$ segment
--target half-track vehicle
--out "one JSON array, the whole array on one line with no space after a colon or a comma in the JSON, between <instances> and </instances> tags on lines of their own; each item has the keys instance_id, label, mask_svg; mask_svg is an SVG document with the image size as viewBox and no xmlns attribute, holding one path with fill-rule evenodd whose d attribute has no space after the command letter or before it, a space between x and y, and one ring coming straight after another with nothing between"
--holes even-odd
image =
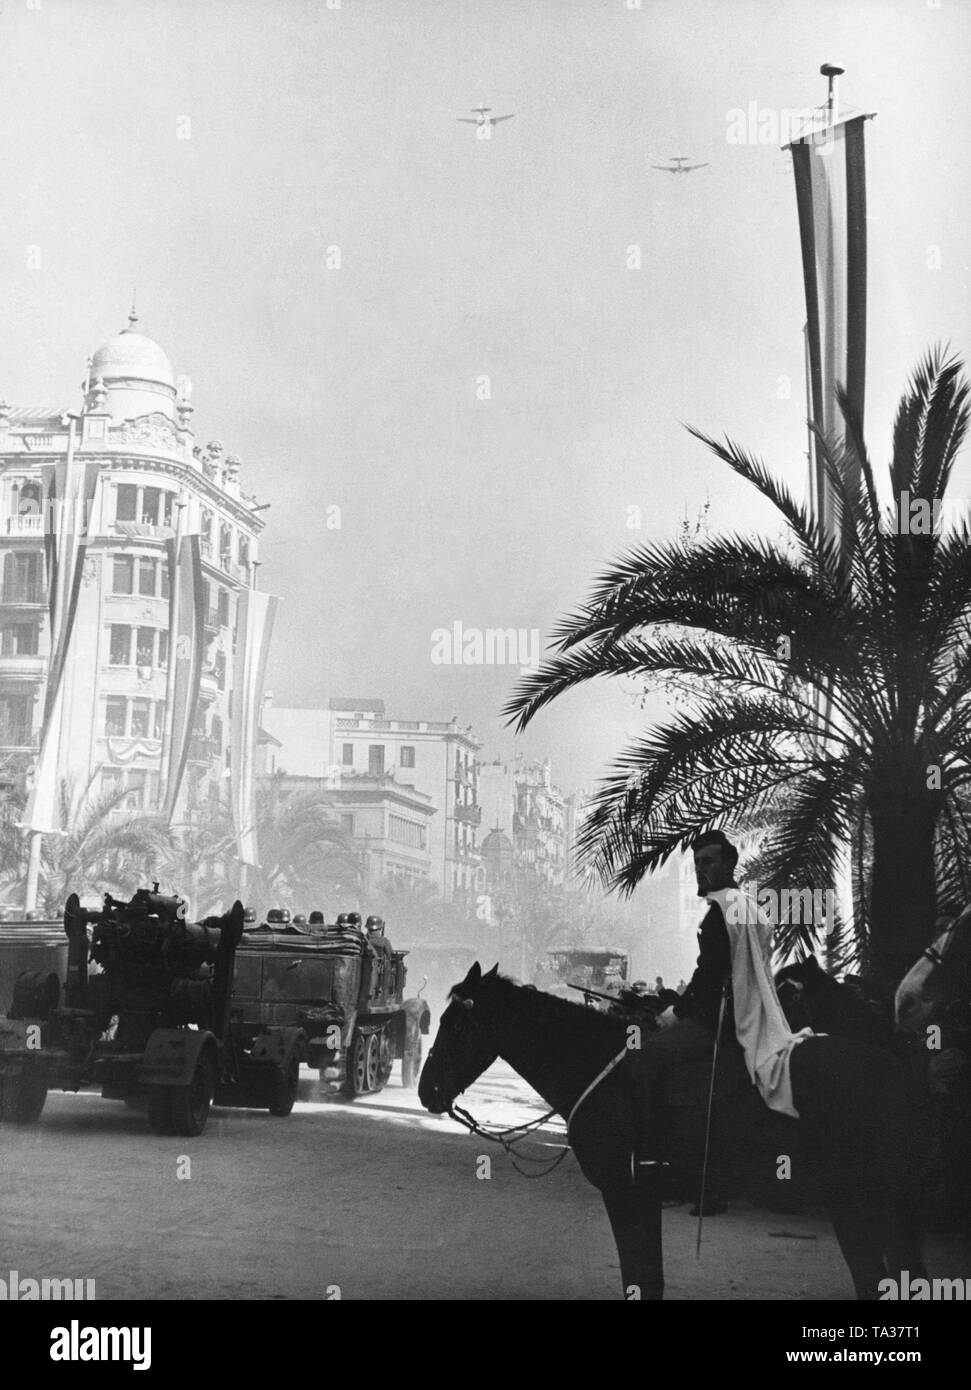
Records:
<instances>
[{"instance_id":1,"label":"half-track vehicle","mask_svg":"<svg viewBox=\"0 0 971 1390\"><path fill-rule=\"evenodd\" d=\"M297 1029L307 1038L307 1063L318 1070L321 1080L337 1079L344 1094L351 1098L382 1089L390 1077L395 1059L401 1058L402 1085L416 1086L422 1062L422 1038L429 1032L430 1012L424 999L404 997L407 952L393 948L384 933L383 919L370 916L363 928L359 913L342 913L333 925L324 924L321 913L311 913L309 921L291 919L287 909L272 909L264 923L246 929L236 955L232 1013L245 1037L253 1031L273 1027Z\"/></svg>"},{"instance_id":2,"label":"half-track vehicle","mask_svg":"<svg viewBox=\"0 0 971 1390\"><path fill-rule=\"evenodd\" d=\"M272 1025L242 1028L231 999L234 959L244 928L244 909L237 901L228 913L190 924L181 898L159 894L157 884L125 901L106 895L101 909L83 909L76 894L69 896L63 917L68 946L65 980L50 970L24 970L17 976L6 1018L0 1020L0 1120L28 1124L40 1118L49 1089L76 1091L96 1085L104 1097L147 1106L149 1124L154 1132L194 1136L203 1132L212 1104L264 1108L277 1117L289 1114L296 1098L300 1061L306 1056L307 1038L298 1026Z\"/></svg>"}]
</instances>

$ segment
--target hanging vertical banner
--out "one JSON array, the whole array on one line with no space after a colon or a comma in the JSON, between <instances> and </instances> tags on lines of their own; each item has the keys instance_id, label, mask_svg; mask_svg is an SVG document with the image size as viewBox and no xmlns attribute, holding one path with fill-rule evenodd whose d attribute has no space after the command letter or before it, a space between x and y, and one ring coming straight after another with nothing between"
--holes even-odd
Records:
<instances>
[{"instance_id":1,"label":"hanging vertical banner","mask_svg":"<svg viewBox=\"0 0 971 1390\"><path fill-rule=\"evenodd\" d=\"M73 457L73 424L67 457L46 471L46 505L43 516L49 616L50 648L38 760L34 772L24 825L32 831L50 832L61 828L57 803L58 785L63 773L61 754L61 726L63 677L73 634L86 550L87 527L99 475L99 465L95 461L76 466Z\"/></svg>"},{"instance_id":2,"label":"hanging vertical banner","mask_svg":"<svg viewBox=\"0 0 971 1390\"><path fill-rule=\"evenodd\" d=\"M188 754L200 689L204 643L205 597L199 536L191 535L183 537L178 553L175 539L166 541L170 572L169 662L174 663L174 681L172 685L172 710L167 713L167 724L171 731L167 746L166 789L163 817L170 823L174 813Z\"/></svg>"},{"instance_id":3,"label":"hanging vertical banner","mask_svg":"<svg viewBox=\"0 0 971 1390\"><path fill-rule=\"evenodd\" d=\"M237 645L234 669L231 744L231 793L239 859L242 864L255 866L259 863L256 830L256 752L261 700L273 624L279 599L272 595L248 589L239 595L237 623Z\"/></svg>"},{"instance_id":4,"label":"hanging vertical banner","mask_svg":"<svg viewBox=\"0 0 971 1390\"><path fill-rule=\"evenodd\" d=\"M852 409L862 418L865 392L867 235L866 212L864 127L867 114L828 123L788 145L793 157L806 300L809 391L813 422L834 444L843 434L842 416L836 398L837 383L846 389ZM814 465L814 506L827 536L832 536L835 525L833 498L824 471ZM857 466L848 482L853 488L860 483Z\"/></svg>"}]
</instances>

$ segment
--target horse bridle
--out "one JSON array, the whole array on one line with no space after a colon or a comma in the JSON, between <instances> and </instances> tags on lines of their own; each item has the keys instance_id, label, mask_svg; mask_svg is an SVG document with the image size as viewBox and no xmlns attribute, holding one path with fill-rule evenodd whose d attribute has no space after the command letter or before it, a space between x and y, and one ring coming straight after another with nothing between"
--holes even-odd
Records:
<instances>
[{"instance_id":1,"label":"horse bridle","mask_svg":"<svg viewBox=\"0 0 971 1390\"><path fill-rule=\"evenodd\" d=\"M531 1155L517 1152L515 1146L533 1130L538 1129L548 1120L561 1112L554 1108L534 1120L502 1130L491 1130L482 1126L469 1112L452 1104L446 1113L471 1133L488 1141L500 1144L509 1155L517 1172L528 1178L543 1177L552 1172L563 1160L570 1149L569 1136L570 1124L580 1107L601 1083L628 1056L627 1046L611 1059L584 1089L566 1117L567 1142L561 1145L561 1151L552 1161ZM527 1173L517 1165L517 1157L525 1162L549 1164L541 1173ZM508 1135L517 1135L515 1139L507 1139Z\"/></svg>"}]
</instances>

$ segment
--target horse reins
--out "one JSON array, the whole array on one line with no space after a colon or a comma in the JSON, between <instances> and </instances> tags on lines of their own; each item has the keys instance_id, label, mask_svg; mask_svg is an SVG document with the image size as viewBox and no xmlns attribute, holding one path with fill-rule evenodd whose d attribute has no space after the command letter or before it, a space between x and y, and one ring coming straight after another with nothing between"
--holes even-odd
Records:
<instances>
[{"instance_id":1,"label":"horse reins","mask_svg":"<svg viewBox=\"0 0 971 1390\"><path fill-rule=\"evenodd\" d=\"M510 1155L515 1170L528 1179L549 1175L563 1160L570 1149L569 1136L570 1125L582 1104L606 1078L627 1057L628 1051L626 1047L609 1061L583 1091L566 1118L567 1142L561 1145L561 1151L551 1162L545 1158L517 1152L515 1145L561 1111L551 1109L541 1116L529 1122L501 1130L494 1130L483 1126L467 1111L452 1104L447 1113L472 1134L499 1145ZM517 1158L530 1163L546 1163L547 1167L542 1172L528 1173L518 1166ZM517 1135L515 1139L509 1139L508 1135Z\"/></svg>"}]
</instances>

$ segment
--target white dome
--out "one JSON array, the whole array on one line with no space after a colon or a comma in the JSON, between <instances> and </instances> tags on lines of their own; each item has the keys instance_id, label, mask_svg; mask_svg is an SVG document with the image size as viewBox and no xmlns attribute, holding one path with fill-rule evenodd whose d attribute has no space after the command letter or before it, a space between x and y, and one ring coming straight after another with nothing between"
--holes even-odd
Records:
<instances>
[{"instance_id":1,"label":"white dome","mask_svg":"<svg viewBox=\"0 0 971 1390\"><path fill-rule=\"evenodd\" d=\"M174 392L175 380L172 366L163 350L152 340L129 327L107 340L93 355L89 378L94 382L101 378L107 386L113 380L125 379L161 385Z\"/></svg>"}]
</instances>

